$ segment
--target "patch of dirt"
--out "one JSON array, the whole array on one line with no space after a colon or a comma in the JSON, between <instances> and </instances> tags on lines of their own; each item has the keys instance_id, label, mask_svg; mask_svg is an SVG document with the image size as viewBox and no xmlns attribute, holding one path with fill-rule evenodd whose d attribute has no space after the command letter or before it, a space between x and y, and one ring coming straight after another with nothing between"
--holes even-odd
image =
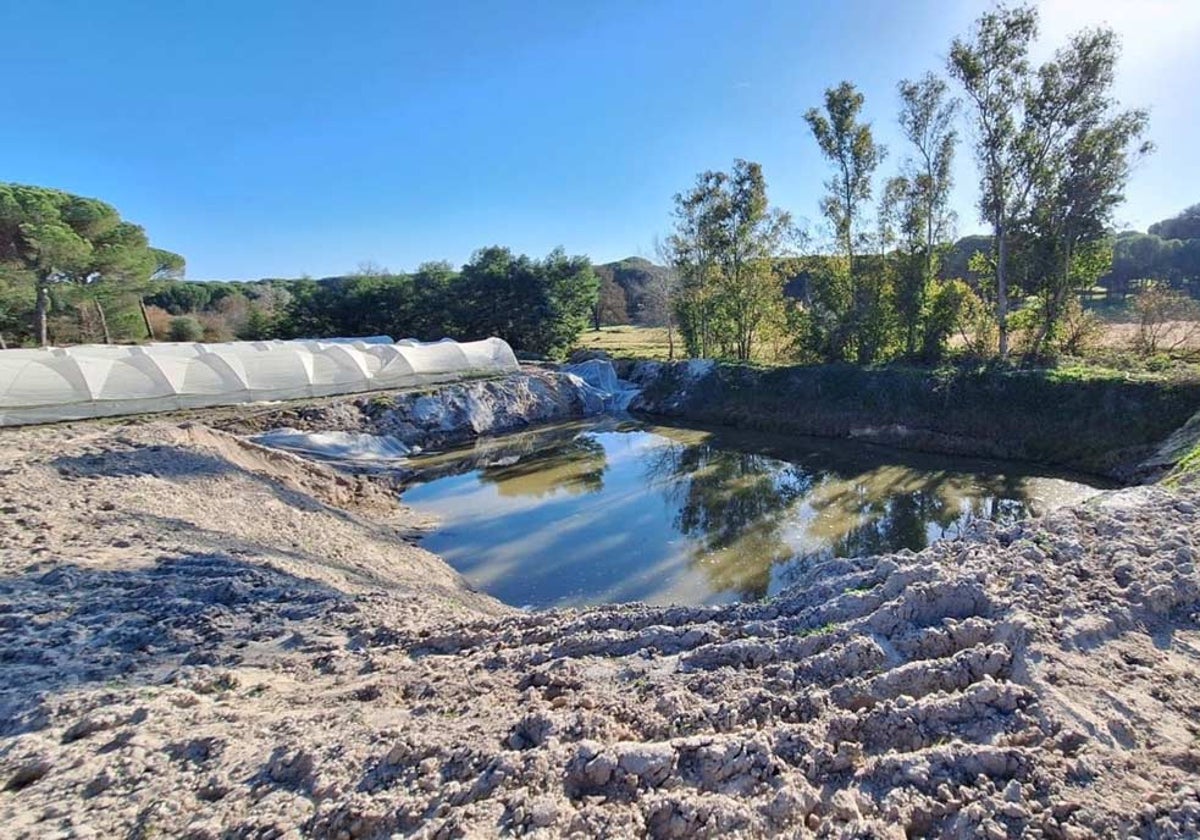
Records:
<instances>
[{"instance_id":1,"label":"patch of dirt","mask_svg":"<svg viewBox=\"0 0 1200 840\"><path fill-rule=\"evenodd\" d=\"M791 590L768 602L712 608L623 606L524 615L471 592L442 561L407 542L420 523L377 479L353 478L198 424L88 425L5 431L0 458L0 821L9 837L390 837L528 836L1177 837L1200 833L1200 594L1198 494L1137 487L1002 530L983 522L966 535L916 554L814 563Z\"/></svg>"}]
</instances>

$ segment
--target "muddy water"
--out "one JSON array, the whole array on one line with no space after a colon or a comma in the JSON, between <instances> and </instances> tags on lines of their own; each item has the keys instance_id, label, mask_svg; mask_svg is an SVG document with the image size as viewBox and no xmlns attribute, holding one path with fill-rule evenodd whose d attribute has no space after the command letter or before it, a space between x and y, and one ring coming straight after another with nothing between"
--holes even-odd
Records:
<instances>
[{"instance_id":1,"label":"muddy water","mask_svg":"<svg viewBox=\"0 0 1200 840\"><path fill-rule=\"evenodd\" d=\"M1087 479L1046 472L1022 464L916 454L850 442L659 426L609 419L597 423L568 425L482 442L474 447L415 460L420 479L402 494L406 504L436 517L440 524L421 543L460 571L472 584L511 605L532 608L632 601L696 604L760 598L781 591L804 564L829 556L864 556L907 548L917 551L936 539L955 536L973 517L1009 521L1082 500L1098 491Z\"/></svg>"}]
</instances>

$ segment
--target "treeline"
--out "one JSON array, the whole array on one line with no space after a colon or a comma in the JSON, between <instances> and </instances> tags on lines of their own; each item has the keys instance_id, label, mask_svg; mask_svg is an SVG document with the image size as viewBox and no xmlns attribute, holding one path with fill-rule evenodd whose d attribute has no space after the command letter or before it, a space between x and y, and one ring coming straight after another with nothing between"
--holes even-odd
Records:
<instances>
[{"instance_id":1,"label":"treeline","mask_svg":"<svg viewBox=\"0 0 1200 840\"><path fill-rule=\"evenodd\" d=\"M459 271L444 262L426 263L408 275L367 264L353 275L326 279L270 279L249 283L187 282L182 279L185 264L181 255L151 247L143 228L122 219L110 204L53 189L17 184L0 184L0 345L138 342L148 340L213 341L379 335L435 340L446 337L468 340L490 336L505 338L518 352L561 357L597 313L600 282L587 257L566 255L560 248L539 260L496 246L479 249Z\"/></svg>"},{"instance_id":2,"label":"treeline","mask_svg":"<svg viewBox=\"0 0 1200 840\"><path fill-rule=\"evenodd\" d=\"M1157 234L1125 231L1115 237L1111 271L1098 280L1098 284L1114 295L1127 294L1145 281L1163 282L1177 289L1188 291L1193 297L1200 297L1200 232L1186 231L1195 235L1167 238ZM1190 209L1200 213L1200 206ZM1153 225L1151 231L1159 226Z\"/></svg>"},{"instance_id":3,"label":"treeline","mask_svg":"<svg viewBox=\"0 0 1200 840\"><path fill-rule=\"evenodd\" d=\"M1118 43L1112 30L1079 31L1045 63L1035 66L1029 55L1039 27L1035 8L1002 6L980 17L969 36L953 40L944 73L898 83L898 121L907 146L893 175L881 177L888 150L876 142L863 96L850 81L827 89L823 104L803 117L831 171L820 209L828 224L830 245L818 253L785 211L770 206L760 165L739 159L729 172L702 172L692 189L675 197L675 227L666 244L667 259L677 274L673 311L690 354L751 358L781 351L804 360L868 363L904 358L935 361L955 343L981 355L1008 356L1014 335L1029 358L1072 348L1089 328L1077 296L1113 270L1112 214L1121 201L1133 159L1150 151L1145 111L1120 109L1113 96ZM954 215L949 206L952 166L963 128L972 139L979 176L978 211L991 230L983 251L970 255L961 273L948 276L943 269L953 250ZM797 272L805 277L800 304L789 303L783 287ZM808 252L798 263L783 256Z\"/></svg>"},{"instance_id":4,"label":"treeline","mask_svg":"<svg viewBox=\"0 0 1200 840\"><path fill-rule=\"evenodd\" d=\"M153 318L172 340L249 340L377 335L430 340L451 337L462 341L498 335L523 353L559 357L569 349L592 318L600 284L588 259L556 250L541 260L513 254L509 249L495 246L481 249L457 272L446 262L427 262L411 273L394 273L368 263L353 275L322 279L272 279L249 283L164 283L145 297Z\"/></svg>"},{"instance_id":5,"label":"treeline","mask_svg":"<svg viewBox=\"0 0 1200 840\"><path fill-rule=\"evenodd\" d=\"M1151 225L1147 232L1128 230L1117 232L1111 237L1112 257L1109 269L1097 277L1095 286L1117 299L1136 291L1147 283L1159 283L1187 292L1193 297L1200 297L1200 205L1195 205L1172 217ZM975 278L970 266L971 258L978 253L988 254L992 241L990 236L973 235L961 238L949 248L940 265L941 276L945 279L956 277Z\"/></svg>"}]
</instances>

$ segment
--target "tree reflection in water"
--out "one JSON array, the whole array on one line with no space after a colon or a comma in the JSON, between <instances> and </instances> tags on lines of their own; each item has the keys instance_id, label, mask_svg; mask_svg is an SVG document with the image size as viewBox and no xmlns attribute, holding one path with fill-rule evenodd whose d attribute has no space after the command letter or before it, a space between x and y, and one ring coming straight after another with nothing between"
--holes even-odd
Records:
<instances>
[{"instance_id":1,"label":"tree reflection in water","mask_svg":"<svg viewBox=\"0 0 1200 840\"><path fill-rule=\"evenodd\" d=\"M836 442L802 441L800 447L778 440L772 442L782 458L746 450L765 436L727 433L695 442L665 444L647 461L647 479L678 507L674 527L694 540L690 562L705 571L716 591L736 591L741 598L759 598L783 587L805 562L820 558L869 556L904 549L921 550L938 538L956 535L972 518L1012 521L1032 514L1028 479L1023 475L931 469L933 461L947 460L860 446L853 452Z\"/></svg>"},{"instance_id":2,"label":"tree reflection in water","mask_svg":"<svg viewBox=\"0 0 1200 840\"><path fill-rule=\"evenodd\" d=\"M480 473L480 480L496 485L499 494L543 497L560 490L574 495L599 492L603 489L607 459L603 444L591 435L577 435L573 439L547 448L510 463L501 462L484 467Z\"/></svg>"},{"instance_id":3,"label":"tree reflection in water","mask_svg":"<svg viewBox=\"0 0 1200 840\"><path fill-rule=\"evenodd\" d=\"M722 449L707 440L699 443L683 444L671 441L655 450L646 462L648 484L664 494L675 510L674 528L695 541L690 551L692 564L703 568L716 591L735 592L743 599L766 595L772 564L791 558L792 552L780 535L791 508L812 488L813 478L799 466L755 453Z\"/></svg>"},{"instance_id":4,"label":"tree reflection in water","mask_svg":"<svg viewBox=\"0 0 1200 840\"><path fill-rule=\"evenodd\" d=\"M694 603L757 598L783 589L805 564L822 557L871 555L905 548L919 550L938 537L955 535L972 518L1011 520L1086 496L1092 488L1006 464L904 453L845 441L825 441L606 422L589 426L566 426L479 444L472 449L417 462L428 482L404 495L408 502L438 515L446 526L429 538L429 545L487 591L518 605L548 606L635 600Z\"/></svg>"}]
</instances>

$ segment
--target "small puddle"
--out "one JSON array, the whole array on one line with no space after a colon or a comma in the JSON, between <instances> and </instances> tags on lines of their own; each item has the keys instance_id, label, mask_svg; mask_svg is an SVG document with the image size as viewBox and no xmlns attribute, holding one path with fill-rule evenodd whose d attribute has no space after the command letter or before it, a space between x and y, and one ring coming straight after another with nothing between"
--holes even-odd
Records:
<instances>
[{"instance_id":1,"label":"small puddle","mask_svg":"<svg viewBox=\"0 0 1200 840\"><path fill-rule=\"evenodd\" d=\"M411 460L419 478L402 495L407 504L440 520L421 545L443 557L476 587L509 604L533 609L619 602L706 604L762 598L786 588L798 570L819 557L872 555L906 548L919 550L938 538L955 536L972 518L1012 521L1080 501L1097 492L1098 480L1044 471L1024 464L910 453L855 442L661 426L609 418L484 441L473 447Z\"/></svg>"}]
</instances>

